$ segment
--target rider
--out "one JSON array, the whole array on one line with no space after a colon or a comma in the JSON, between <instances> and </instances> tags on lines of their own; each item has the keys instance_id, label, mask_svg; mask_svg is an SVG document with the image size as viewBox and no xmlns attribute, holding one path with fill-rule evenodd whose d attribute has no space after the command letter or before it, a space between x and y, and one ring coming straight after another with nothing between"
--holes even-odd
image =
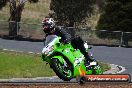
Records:
<instances>
[{"instance_id":1,"label":"rider","mask_svg":"<svg viewBox=\"0 0 132 88\"><path fill-rule=\"evenodd\" d=\"M90 58L85 49L84 45L84 41L79 37L77 37L73 39L71 39L71 35L68 33L67 33L65 29L60 28L55 25L55 21L52 19L54 18L46 17L42 20L43 31L44 31L46 35L45 37L46 39L46 36L54 34L61 37L61 41L60 42L64 43L64 44L71 41L72 46L77 49L78 49L82 52L85 57L86 61L86 67L90 65L90 61L91 62L94 60Z\"/></svg>"}]
</instances>

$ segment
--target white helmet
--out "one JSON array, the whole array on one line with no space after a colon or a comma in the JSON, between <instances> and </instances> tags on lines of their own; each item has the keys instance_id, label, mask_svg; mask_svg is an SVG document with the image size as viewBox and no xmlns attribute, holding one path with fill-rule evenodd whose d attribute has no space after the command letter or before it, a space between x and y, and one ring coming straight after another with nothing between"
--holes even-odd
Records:
<instances>
[{"instance_id":1,"label":"white helmet","mask_svg":"<svg viewBox=\"0 0 132 88\"><path fill-rule=\"evenodd\" d=\"M47 28L45 29L49 28L53 28L55 25L55 20L54 22L53 18L49 18L47 17L42 20L43 27Z\"/></svg>"}]
</instances>

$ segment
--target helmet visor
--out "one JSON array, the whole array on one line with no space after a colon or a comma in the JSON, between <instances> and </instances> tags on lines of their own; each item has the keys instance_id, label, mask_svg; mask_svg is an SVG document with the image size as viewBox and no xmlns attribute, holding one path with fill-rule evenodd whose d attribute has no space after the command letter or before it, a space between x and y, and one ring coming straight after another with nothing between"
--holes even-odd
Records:
<instances>
[{"instance_id":1,"label":"helmet visor","mask_svg":"<svg viewBox=\"0 0 132 88\"><path fill-rule=\"evenodd\" d=\"M43 26L51 26L51 24L49 23L44 23Z\"/></svg>"},{"instance_id":2,"label":"helmet visor","mask_svg":"<svg viewBox=\"0 0 132 88\"><path fill-rule=\"evenodd\" d=\"M44 23L43 26L43 28L50 28L51 24L47 23Z\"/></svg>"}]
</instances>

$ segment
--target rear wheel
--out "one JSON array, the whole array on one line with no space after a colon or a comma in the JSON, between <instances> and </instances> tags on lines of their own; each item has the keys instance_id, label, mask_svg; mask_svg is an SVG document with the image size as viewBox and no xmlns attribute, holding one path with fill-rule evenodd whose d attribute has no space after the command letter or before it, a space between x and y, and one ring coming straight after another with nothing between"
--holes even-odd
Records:
<instances>
[{"instance_id":1,"label":"rear wheel","mask_svg":"<svg viewBox=\"0 0 132 88\"><path fill-rule=\"evenodd\" d=\"M103 72L100 66L98 65L94 67L94 74L103 74Z\"/></svg>"},{"instance_id":2,"label":"rear wheel","mask_svg":"<svg viewBox=\"0 0 132 88\"><path fill-rule=\"evenodd\" d=\"M94 61L98 64L94 66L93 69L93 74L103 74L103 72L100 66L96 60Z\"/></svg>"},{"instance_id":3,"label":"rear wheel","mask_svg":"<svg viewBox=\"0 0 132 88\"><path fill-rule=\"evenodd\" d=\"M66 61L64 63L66 64L62 64L58 59L54 58L52 60L52 65L51 65L54 71L59 78L65 81L70 81L72 78L72 72L71 68Z\"/></svg>"},{"instance_id":4,"label":"rear wheel","mask_svg":"<svg viewBox=\"0 0 132 88\"><path fill-rule=\"evenodd\" d=\"M92 70L92 74L102 74L103 73L101 68L96 60L93 61L97 63L97 65L93 65L88 67L87 70Z\"/></svg>"},{"instance_id":5,"label":"rear wheel","mask_svg":"<svg viewBox=\"0 0 132 88\"><path fill-rule=\"evenodd\" d=\"M91 66L90 69L92 70L92 74L102 74L102 70L99 65L95 65L97 66Z\"/></svg>"}]
</instances>

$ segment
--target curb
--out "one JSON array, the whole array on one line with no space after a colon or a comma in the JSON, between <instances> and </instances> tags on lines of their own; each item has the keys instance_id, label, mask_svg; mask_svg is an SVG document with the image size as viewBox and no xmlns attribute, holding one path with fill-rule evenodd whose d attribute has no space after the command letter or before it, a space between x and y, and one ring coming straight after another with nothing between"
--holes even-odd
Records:
<instances>
[{"instance_id":1,"label":"curb","mask_svg":"<svg viewBox=\"0 0 132 88\"><path fill-rule=\"evenodd\" d=\"M19 51L6 49L0 49L4 51L16 52L20 53L24 53L23 51ZM36 54L40 55L41 53L28 52L25 53L31 54Z\"/></svg>"},{"instance_id":2,"label":"curb","mask_svg":"<svg viewBox=\"0 0 132 88\"><path fill-rule=\"evenodd\" d=\"M125 67L113 64L110 64L111 68L110 70L104 72L103 74L119 74L125 71Z\"/></svg>"},{"instance_id":3,"label":"curb","mask_svg":"<svg viewBox=\"0 0 132 88\"><path fill-rule=\"evenodd\" d=\"M0 79L0 83L4 83L7 82L5 83L12 82L19 82L17 83L22 82L38 82L44 80L46 83L46 80L50 81L49 80L59 79L58 76L53 76L51 77L42 77L28 78L18 78L4 79Z\"/></svg>"}]
</instances>

